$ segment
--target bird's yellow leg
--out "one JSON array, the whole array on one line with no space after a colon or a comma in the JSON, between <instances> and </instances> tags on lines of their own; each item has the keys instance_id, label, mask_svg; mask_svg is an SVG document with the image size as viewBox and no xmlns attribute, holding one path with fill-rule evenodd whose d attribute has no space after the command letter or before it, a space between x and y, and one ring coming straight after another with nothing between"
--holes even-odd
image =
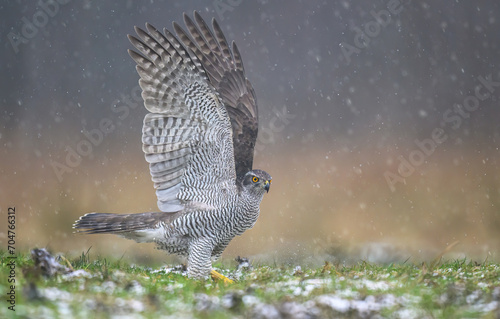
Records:
<instances>
[{"instance_id":1,"label":"bird's yellow leg","mask_svg":"<svg viewBox=\"0 0 500 319\"><path fill-rule=\"evenodd\" d=\"M234 283L234 281L228 278L223 275L212 269L210 273L213 280L217 281L221 280L226 284L230 284Z\"/></svg>"}]
</instances>

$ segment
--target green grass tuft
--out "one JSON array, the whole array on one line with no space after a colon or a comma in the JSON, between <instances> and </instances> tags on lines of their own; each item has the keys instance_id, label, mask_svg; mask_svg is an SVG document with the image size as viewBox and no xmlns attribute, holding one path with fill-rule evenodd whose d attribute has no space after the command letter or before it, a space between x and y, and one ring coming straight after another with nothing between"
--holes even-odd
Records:
<instances>
[{"instance_id":1,"label":"green grass tuft","mask_svg":"<svg viewBox=\"0 0 500 319\"><path fill-rule=\"evenodd\" d=\"M0 317L53 317L57 318L82 317L108 317L115 315L150 318L161 316L213 318L251 317L278 314L284 317L291 314L315 317L369 317L377 315L384 317L480 318L498 317L500 313L500 265L486 261L479 263L469 260L434 261L428 264L414 265L408 263L381 265L364 262L349 266L328 263L318 268L301 269L291 266L261 265L239 272L234 268L222 268L221 264L216 264L215 268L225 275L237 279L233 285L226 285L219 282L190 280L183 275L180 268L157 269L127 264L120 260L104 258L93 258L88 250L80 256L67 262L62 258L59 262L78 271L81 275L59 274L51 278L45 278L35 266L29 253L18 255L16 261L16 312L9 311L5 296L10 288L7 275L0 278ZM0 271L5 274L9 273L7 252L0 251Z\"/></svg>"}]
</instances>

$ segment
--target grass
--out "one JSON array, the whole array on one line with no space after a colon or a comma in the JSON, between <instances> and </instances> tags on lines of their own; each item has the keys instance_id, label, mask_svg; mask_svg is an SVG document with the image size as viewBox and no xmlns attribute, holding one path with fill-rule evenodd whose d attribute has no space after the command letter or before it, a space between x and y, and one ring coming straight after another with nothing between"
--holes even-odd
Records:
<instances>
[{"instance_id":1,"label":"grass","mask_svg":"<svg viewBox=\"0 0 500 319\"><path fill-rule=\"evenodd\" d=\"M218 271L237 280L234 284L226 285L209 280L205 281L190 280L183 275L181 267L153 269L104 258L92 259L88 252L73 260L59 262L77 271L46 278L35 265L28 253L16 256L16 312L9 311L6 297L10 288L5 275L0 278L0 317L51 318L108 318L116 315L131 318L192 318L251 318L255 317L316 318L330 317L343 318L371 317L376 315L397 318L497 318L500 314L500 265L487 261L480 263L469 260L435 261L429 264L413 265L408 263L380 265L363 262L350 266L327 263L322 267L311 269L302 269L296 266L254 265L252 269L221 268L220 264L214 266ZM0 251L2 274L9 274L7 252Z\"/></svg>"}]
</instances>

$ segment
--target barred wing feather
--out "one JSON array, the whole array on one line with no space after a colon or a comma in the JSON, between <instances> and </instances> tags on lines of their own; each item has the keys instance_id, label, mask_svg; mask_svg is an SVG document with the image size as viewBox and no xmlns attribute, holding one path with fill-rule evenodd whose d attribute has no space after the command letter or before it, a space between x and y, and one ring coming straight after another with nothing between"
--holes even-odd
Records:
<instances>
[{"instance_id":1,"label":"barred wing feather","mask_svg":"<svg viewBox=\"0 0 500 319\"><path fill-rule=\"evenodd\" d=\"M197 57L188 53L182 44L167 29L162 33L148 23L145 31L136 27L138 37L129 36L130 41L139 52L128 51L137 64L136 69L140 76L140 84L145 105L149 112L144 119L142 143L146 159L150 166L150 171L156 190L160 211L173 212L191 208L216 208L228 201L226 197L236 193L236 179L231 122L226 109L219 100L215 91Z\"/></svg>"},{"instance_id":2,"label":"barred wing feather","mask_svg":"<svg viewBox=\"0 0 500 319\"><path fill-rule=\"evenodd\" d=\"M197 58L206 72L211 83L217 91L230 116L233 133L233 139L235 162L235 168L238 179L242 179L245 174L252 169L254 149L258 131L258 112L256 96L253 87L246 77L240 53L236 44L232 41L232 51L229 46L221 29L215 19L212 20L213 33L200 15L195 11L193 21L188 15L184 14L184 21L187 27L189 34L181 28L178 24L174 23L174 28L180 40Z\"/></svg>"}]
</instances>

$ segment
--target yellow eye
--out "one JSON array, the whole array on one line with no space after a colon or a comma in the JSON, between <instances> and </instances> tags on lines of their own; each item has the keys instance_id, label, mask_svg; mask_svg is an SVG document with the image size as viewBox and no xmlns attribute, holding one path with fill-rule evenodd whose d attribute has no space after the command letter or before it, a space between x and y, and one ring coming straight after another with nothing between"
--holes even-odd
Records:
<instances>
[{"instance_id":1,"label":"yellow eye","mask_svg":"<svg viewBox=\"0 0 500 319\"><path fill-rule=\"evenodd\" d=\"M253 182L256 183L259 181L259 178L254 176L252 179Z\"/></svg>"}]
</instances>

